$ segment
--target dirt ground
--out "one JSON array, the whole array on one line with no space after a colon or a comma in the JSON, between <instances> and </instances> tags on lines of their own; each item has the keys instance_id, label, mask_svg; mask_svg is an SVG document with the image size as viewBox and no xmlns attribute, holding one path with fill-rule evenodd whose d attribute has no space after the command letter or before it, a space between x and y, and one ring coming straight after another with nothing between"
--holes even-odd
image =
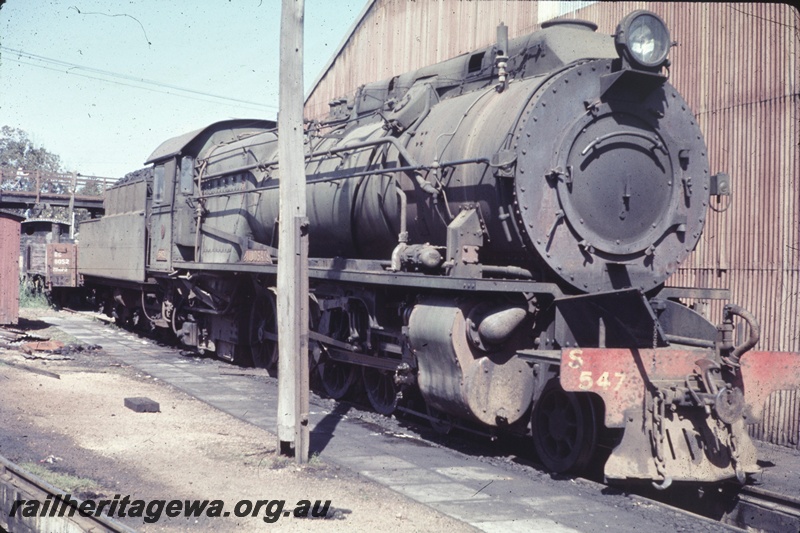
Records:
<instances>
[{"instance_id":1,"label":"dirt ground","mask_svg":"<svg viewBox=\"0 0 800 533\"><path fill-rule=\"evenodd\" d=\"M375 530L422 531L475 531L469 526L314 457L304 468L276 454L276 435L224 414L164 383L149 377L96 349L71 353L72 360L26 359L19 350L0 348L0 455L31 470L78 498L109 499L130 495L132 500L177 499L222 500L229 517L169 518L163 515L157 523L144 523L142 518L123 518L125 524L140 531L306 531ZM240 500L286 500L285 510L291 510L299 500L331 500L326 520L282 517L272 524L263 519L278 508L264 506L256 517L235 518L233 509ZM37 334L67 342L75 341L56 329L47 329L37 317L53 314L54 310L21 310L22 324L36 330ZM137 413L124 407L124 398L140 396L159 399L160 413Z\"/></svg>"}]
</instances>

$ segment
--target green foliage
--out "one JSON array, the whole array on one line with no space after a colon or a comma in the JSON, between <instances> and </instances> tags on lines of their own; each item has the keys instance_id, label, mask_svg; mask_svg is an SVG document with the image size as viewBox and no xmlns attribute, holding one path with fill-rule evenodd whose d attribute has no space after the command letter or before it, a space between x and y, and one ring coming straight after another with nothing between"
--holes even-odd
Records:
<instances>
[{"instance_id":1,"label":"green foliage","mask_svg":"<svg viewBox=\"0 0 800 533\"><path fill-rule=\"evenodd\" d=\"M77 495L90 489L95 489L99 486L96 481L86 478L81 478L65 473L58 472L50 469L38 463L29 462L25 462L20 464L23 469L40 478L63 491Z\"/></svg>"},{"instance_id":2,"label":"green foliage","mask_svg":"<svg viewBox=\"0 0 800 533\"><path fill-rule=\"evenodd\" d=\"M271 464L270 469L275 470L279 470L287 467L292 463L291 459L285 456L281 455L276 455L272 460Z\"/></svg>"},{"instance_id":3,"label":"green foliage","mask_svg":"<svg viewBox=\"0 0 800 533\"><path fill-rule=\"evenodd\" d=\"M22 168L28 171L59 172L62 168L61 160L59 156L50 152L43 147L36 147L24 130L7 126L3 126L0 130L0 168L5 172Z\"/></svg>"},{"instance_id":4,"label":"green foliage","mask_svg":"<svg viewBox=\"0 0 800 533\"><path fill-rule=\"evenodd\" d=\"M66 182L63 177L64 173L60 157L44 148L35 146L28 133L22 129L6 126L0 127L0 167L3 177L0 187L5 190L36 191L37 175L40 179L40 190L60 194L70 194L69 178ZM70 209L42 203L27 209L15 209L10 211L16 214L30 218L47 218L71 222ZM97 179L81 179L75 192L77 195L100 196L103 192L103 182ZM84 209L74 209L76 226L82 221L90 218L89 212ZM56 174L62 174L60 179Z\"/></svg>"},{"instance_id":5,"label":"green foliage","mask_svg":"<svg viewBox=\"0 0 800 533\"><path fill-rule=\"evenodd\" d=\"M19 292L19 308L49 308L51 305L41 286L31 282L27 279L23 279L20 281Z\"/></svg>"},{"instance_id":6,"label":"green foliage","mask_svg":"<svg viewBox=\"0 0 800 533\"><path fill-rule=\"evenodd\" d=\"M103 191L102 185L100 181L96 179L91 179L81 186L76 189L76 194L81 195L86 195L97 196L102 195Z\"/></svg>"},{"instance_id":7,"label":"green foliage","mask_svg":"<svg viewBox=\"0 0 800 533\"><path fill-rule=\"evenodd\" d=\"M30 138L27 132L18 128L13 128L6 125L0 128L0 167L3 177L0 187L5 190L32 191L36 190L36 176L38 171L41 177L40 190L64 194L68 192L68 186L49 177L62 171L62 164L59 156L42 147L37 147ZM60 220L69 221L69 214L68 209L61 207L52 207L47 204L40 204L31 209L26 213L23 209L11 210L17 214L34 218L51 218Z\"/></svg>"}]
</instances>

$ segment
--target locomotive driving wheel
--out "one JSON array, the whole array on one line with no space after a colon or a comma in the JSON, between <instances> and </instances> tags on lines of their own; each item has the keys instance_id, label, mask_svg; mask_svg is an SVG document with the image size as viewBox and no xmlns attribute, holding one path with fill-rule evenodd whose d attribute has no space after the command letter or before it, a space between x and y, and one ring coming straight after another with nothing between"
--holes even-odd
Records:
<instances>
[{"instance_id":1,"label":"locomotive driving wheel","mask_svg":"<svg viewBox=\"0 0 800 533\"><path fill-rule=\"evenodd\" d=\"M357 379L358 368L353 365L334 359L329 350L336 350L320 341L315 358L318 362L317 367L323 391L329 397L336 400L343 398L350 390ZM320 318L319 330L323 335L328 336L337 341L348 342L352 341L354 332L351 327L353 320L348 310L339 307L327 310Z\"/></svg>"},{"instance_id":2,"label":"locomotive driving wheel","mask_svg":"<svg viewBox=\"0 0 800 533\"><path fill-rule=\"evenodd\" d=\"M454 418L427 403L426 405L426 410L431 428L437 433L441 435L448 435L452 430L455 424Z\"/></svg>"},{"instance_id":3,"label":"locomotive driving wheel","mask_svg":"<svg viewBox=\"0 0 800 533\"><path fill-rule=\"evenodd\" d=\"M265 368L274 377L277 373L278 349L277 340L277 314L275 296L269 291L258 286L251 309L249 327L249 340L253 365L258 368Z\"/></svg>"},{"instance_id":4,"label":"locomotive driving wheel","mask_svg":"<svg viewBox=\"0 0 800 533\"><path fill-rule=\"evenodd\" d=\"M597 411L588 394L563 391L557 380L553 380L546 386L540 397L536 402L531 415L531 423L534 446L541 461L547 469L557 473L577 473L587 467L597 447L598 433Z\"/></svg>"},{"instance_id":5,"label":"locomotive driving wheel","mask_svg":"<svg viewBox=\"0 0 800 533\"><path fill-rule=\"evenodd\" d=\"M391 372L367 367L363 367L363 381L365 390L369 401L374 410L379 413L388 416L396 409L398 401L397 394L397 387Z\"/></svg>"},{"instance_id":6,"label":"locomotive driving wheel","mask_svg":"<svg viewBox=\"0 0 800 533\"><path fill-rule=\"evenodd\" d=\"M319 362L318 367L323 389L327 396L335 400L341 399L348 393L356 378L356 368L351 365L333 360L326 356Z\"/></svg>"}]
</instances>

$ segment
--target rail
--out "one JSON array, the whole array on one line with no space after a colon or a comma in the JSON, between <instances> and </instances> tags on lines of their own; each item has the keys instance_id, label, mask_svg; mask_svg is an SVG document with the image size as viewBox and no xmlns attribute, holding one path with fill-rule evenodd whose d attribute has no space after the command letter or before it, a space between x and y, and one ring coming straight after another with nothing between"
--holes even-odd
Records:
<instances>
[{"instance_id":1,"label":"rail","mask_svg":"<svg viewBox=\"0 0 800 533\"><path fill-rule=\"evenodd\" d=\"M121 533L133 533L134 530L113 519L87 512L69 512L73 504L79 509L81 502L0 456L0 528L9 531L83 531ZM35 513L39 516L24 516L31 513L22 513L18 508L11 512L19 500L36 501L46 505L46 502L54 502L49 512Z\"/></svg>"},{"instance_id":2,"label":"rail","mask_svg":"<svg viewBox=\"0 0 800 533\"><path fill-rule=\"evenodd\" d=\"M741 486L733 481L704 487L687 485L667 492L657 492L642 484L626 485L622 491L619 487L610 486L606 489L597 488L596 492L611 496L624 494L637 505L669 507L679 511L688 520L697 520L693 530L712 531L729 531L800 532L800 497L793 494L782 494L762 486L750 485ZM454 428L464 432L479 435L482 439L468 443L470 457L497 457L502 459L490 464L513 465L513 472L527 471L531 473L530 479L539 478L543 467L537 463L516 455L506 455L516 448L516 444L509 448L489 446L486 442L498 440L499 434L494 431L483 431L434 414L399 406L397 410L413 417L430 421L437 431L449 431ZM420 444L427 443L447 449L451 446L428 438L415 429L413 422L403 426L410 430L401 435L406 439L412 439ZM602 470L593 469L588 478L580 478L581 487L602 485ZM370 424L382 431L389 437L394 434L395 424L384 425L379 418L370 420ZM68 310L73 313L90 319L108 321L105 317L96 313ZM195 397L202 399L208 391L201 387L192 392ZM341 356L347 347L347 343L340 343L339 360L346 360L348 353ZM357 401L347 404L347 409L361 409L365 405ZM536 354L558 358L561 352L554 351L547 354L541 351ZM317 339L330 344L332 338L317 334ZM82 334L89 338L98 333L93 330ZM459 448L465 446L464 440L457 440ZM237 373L220 372L227 375L241 375ZM387 360L388 364L396 366L393 360ZM275 387L273 381L268 387Z\"/></svg>"},{"instance_id":3,"label":"rail","mask_svg":"<svg viewBox=\"0 0 800 533\"><path fill-rule=\"evenodd\" d=\"M723 517L722 522L731 525L750 531L800 531L800 498L794 495L780 494L758 486L744 486L736 496L733 508Z\"/></svg>"}]
</instances>

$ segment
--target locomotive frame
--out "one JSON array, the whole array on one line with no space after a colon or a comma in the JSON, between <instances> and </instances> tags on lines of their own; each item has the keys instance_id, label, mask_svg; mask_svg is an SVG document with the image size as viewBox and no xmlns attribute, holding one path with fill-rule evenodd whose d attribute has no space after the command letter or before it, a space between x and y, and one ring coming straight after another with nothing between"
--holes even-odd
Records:
<instances>
[{"instance_id":1,"label":"locomotive frame","mask_svg":"<svg viewBox=\"0 0 800 533\"><path fill-rule=\"evenodd\" d=\"M339 400L360 380L374 409L387 415L417 394L426 406L415 410L443 431L461 419L485 429L530 434L540 459L551 471L575 472L588 467L607 432L618 436L604 470L608 480L649 480L666 489L673 481L710 482L757 472L756 454L746 430L772 388L800 387L798 358L750 351L758 340L758 320L745 310L730 304L718 325L681 303L681 298L728 299L727 291L663 285L701 238L709 197L730 191L726 174L710 175L702 136L690 110L664 74L670 37L662 20L648 11L635 11L622 20L615 36L601 35L586 21L557 21L532 34L509 41L501 24L496 45L360 88L354 98L332 101L330 119L306 127L306 168L309 194L311 358L326 395ZM170 330L182 343L233 361L274 369L277 356L275 289L279 168L275 122L261 120L227 120L166 141L148 158L153 173L137 175L107 191L105 217L82 224L77 269L120 322ZM785 382L766 381L761 368L780 359ZM749 324L750 338L737 345L732 338L736 317Z\"/></svg>"}]
</instances>

